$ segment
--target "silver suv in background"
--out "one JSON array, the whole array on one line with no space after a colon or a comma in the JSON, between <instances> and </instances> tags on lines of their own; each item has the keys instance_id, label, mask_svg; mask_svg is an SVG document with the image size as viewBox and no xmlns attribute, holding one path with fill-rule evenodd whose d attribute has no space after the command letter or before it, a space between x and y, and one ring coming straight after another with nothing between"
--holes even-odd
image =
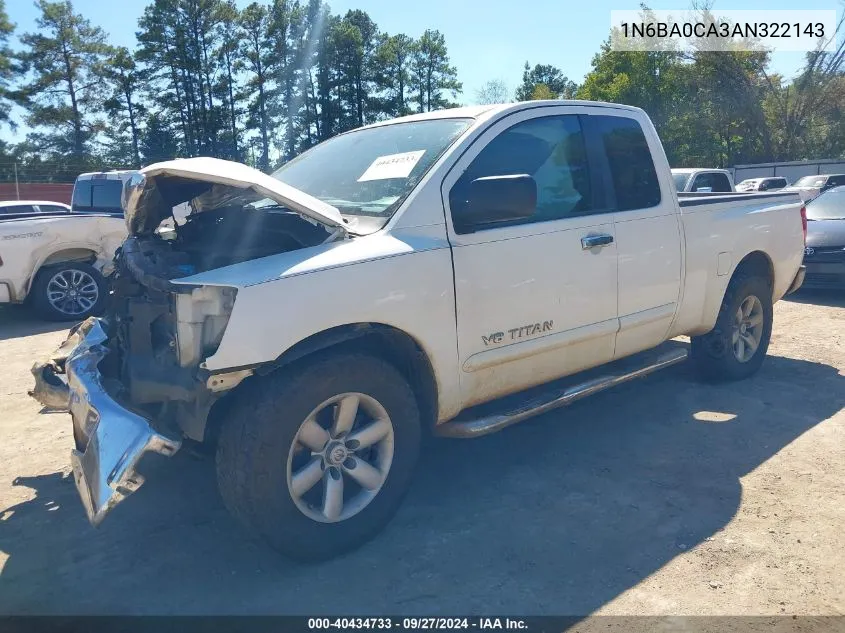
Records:
<instances>
[{"instance_id":1,"label":"silver suv in background","mask_svg":"<svg viewBox=\"0 0 845 633\"><path fill-rule=\"evenodd\" d=\"M790 186L783 190L790 192L797 191L805 201L812 200L824 192L832 188L845 185L845 174L821 174L819 175L811 175L802 177Z\"/></svg>"},{"instance_id":2,"label":"silver suv in background","mask_svg":"<svg viewBox=\"0 0 845 633\"><path fill-rule=\"evenodd\" d=\"M736 185L736 191L740 192L761 191L773 191L782 189L788 186L788 181L783 177L763 177L759 178L745 179Z\"/></svg>"}]
</instances>

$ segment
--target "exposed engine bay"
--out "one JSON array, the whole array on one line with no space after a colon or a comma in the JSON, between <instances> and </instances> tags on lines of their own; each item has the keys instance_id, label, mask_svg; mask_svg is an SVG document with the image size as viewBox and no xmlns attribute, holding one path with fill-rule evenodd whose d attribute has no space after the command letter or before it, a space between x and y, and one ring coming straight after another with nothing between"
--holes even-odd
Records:
<instances>
[{"instance_id":1,"label":"exposed engine bay","mask_svg":"<svg viewBox=\"0 0 845 633\"><path fill-rule=\"evenodd\" d=\"M225 330L237 294L236 288L174 284L172 280L251 260L320 244L341 234L249 189L182 178L150 178L142 173L128 182L123 194L130 235L117 252L111 282L112 290L106 314L109 353L99 367L115 397L165 424L169 422L189 438L202 440L210 407L226 392L252 373L251 368L213 376L203 366L203 360L216 351ZM181 219L173 216L173 206L188 201L191 212Z\"/></svg>"}]
</instances>

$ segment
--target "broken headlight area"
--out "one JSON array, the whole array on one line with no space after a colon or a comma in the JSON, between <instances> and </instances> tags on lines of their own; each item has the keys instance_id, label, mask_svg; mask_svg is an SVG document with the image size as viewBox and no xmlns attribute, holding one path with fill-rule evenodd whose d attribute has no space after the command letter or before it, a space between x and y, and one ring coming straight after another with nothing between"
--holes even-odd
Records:
<instances>
[{"instance_id":1,"label":"broken headlight area","mask_svg":"<svg viewBox=\"0 0 845 633\"><path fill-rule=\"evenodd\" d=\"M174 249L174 244L155 236L146 238L130 237L117 254L106 318L109 324L108 353L99 367L107 386L114 396L144 411L153 419L171 423L192 439L201 439L207 412L222 393L208 388L208 373L202 367L202 361L215 352L223 336L236 296L235 288L208 286L190 286L173 284L170 280L188 275L193 267L187 255Z\"/></svg>"},{"instance_id":2,"label":"broken headlight area","mask_svg":"<svg viewBox=\"0 0 845 633\"><path fill-rule=\"evenodd\" d=\"M339 235L336 225L331 230L311 216L324 217L332 223L330 209L321 214L309 208L320 203L257 172L221 161L200 160L168 163L136 173L124 187L123 202L130 235L116 254L107 319L109 326L109 351L99 367L111 391L133 407L142 409L152 419L173 422L189 438L202 440L210 406L252 372L244 369L211 376L203 362L217 351L225 332L238 290L234 287L193 283L192 278L208 271L240 264L260 258L318 245ZM239 181L227 172L239 169L245 173ZM190 211L179 218L175 211L178 205Z\"/></svg>"}]
</instances>

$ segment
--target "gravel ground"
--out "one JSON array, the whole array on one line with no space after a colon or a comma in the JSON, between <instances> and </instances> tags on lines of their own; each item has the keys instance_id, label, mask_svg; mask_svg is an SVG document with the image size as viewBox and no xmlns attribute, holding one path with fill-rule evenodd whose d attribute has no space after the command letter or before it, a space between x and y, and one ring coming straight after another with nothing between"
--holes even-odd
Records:
<instances>
[{"instance_id":1,"label":"gravel ground","mask_svg":"<svg viewBox=\"0 0 845 633\"><path fill-rule=\"evenodd\" d=\"M294 565L244 535L224 511L215 489L212 464L182 451L170 460L148 458L144 470L149 481L96 531L88 525L69 475L68 454L73 442L67 414L43 414L26 394L31 382L28 367L63 341L64 327L34 322L24 310L0 309L0 568L0 614L242 614L301 613L433 615L453 613L663 615L843 615L845 606L845 295L805 295L777 304L770 356L757 376L745 382L719 386L701 386L683 365L482 439L434 441L422 461L415 484L395 520L370 544L346 557L318 565Z\"/></svg>"}]
</instances>

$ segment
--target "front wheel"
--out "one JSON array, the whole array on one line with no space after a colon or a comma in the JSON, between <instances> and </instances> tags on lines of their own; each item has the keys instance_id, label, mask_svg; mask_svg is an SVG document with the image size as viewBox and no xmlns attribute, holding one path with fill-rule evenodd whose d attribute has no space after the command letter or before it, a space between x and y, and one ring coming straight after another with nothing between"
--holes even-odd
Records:
<instances>
[{"instance_id":1,"label":"front wheel","mask_svg":"<svg viewBox=\"0 0 845 633\"><path fill-rule=\"evenodd\" d=\"M380 531L395 513L408 487L419 451L420 429L418 407L412 390L398 371L389 364L370 355L332 355L293 371L281 372L246 386L230 411L219 438L217 457L218 482L222 498L232 513L282 553L295 559L314 560L329 558L358 547Z\"/></svg>"},{"instance_id":2,"label":"front wheel","mask_svg":"<svg viewBox=\"0 0 845 633\"><path fill-rule=\"evenodd\" d=\"M42 268L37 275L30 292L33 307L43 318L54 321L81 321L92 315L100 314L108 294L108 283L99 271L89 264L77 262L67 262Z\"/></svg>"},{"instance_id":3,"label":"front wheel","mask_svg":"<svg viewBox=\"0 0 845 633\"><path fill-rule=\"evenodd\" d=\"M705 379L728 381L739 380L749 377L758 371L765 357L771 337L773 314L771 287L763 277L738 276L730 282L721 306L715 327L711 332L691 339L691 357L698 371Z\"/></svg>"}]
</instances>

